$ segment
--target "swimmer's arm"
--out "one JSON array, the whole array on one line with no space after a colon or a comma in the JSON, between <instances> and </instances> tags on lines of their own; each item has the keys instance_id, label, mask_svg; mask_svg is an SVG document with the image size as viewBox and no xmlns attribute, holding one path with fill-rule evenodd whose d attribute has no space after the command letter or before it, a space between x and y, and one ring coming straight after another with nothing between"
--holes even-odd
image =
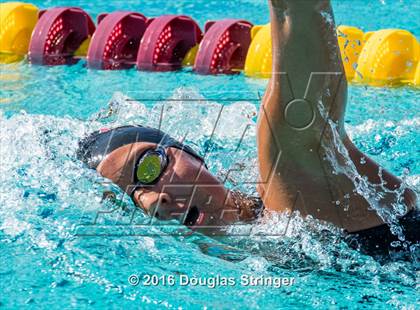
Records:
<instances>
[{"instance_id":1,"label":"swimmer's arm","mask_svg":"<svg viewBox=\"0 0 420 310\"><path fill-rule=\"evenodd\" d=\"M332 108L330 117L339 122L339 126L343 128L343 123L347 90L347 83L345 78L341 78L344 71L340 55L331 5L329 0L271 0L271 20L273 47L273 75L271 79L264 103L266 109L276 109L269 115L278 118L280 125L284 123L283 113L286 105L291 99L292 93L294 98L303 98L309 84L311 86L306 100L313 101L323 99L322 106L326 109ZM339 86L334 98L326 99L321 97L327 88L333 91ZM311 80L311 75L315 75Z\"/></svg>"},{"instance_id":2,"label":"swimmer's arm","mask_svg":"<svg viewBox=\"0 0 420 310\"><path fill-rule=\"evenodd\" d=\"M357 193L354 182L354 176L334 173L334 164L344 167L354 167L361 176L376 186L377 197L382 197L379 202L381 207L388 208L398 200L402 198L409 211L417 204L414 192L408 189L404 190L403 197L393 191L401 187L401 181L371 160L357 149L347 136L344 129L344 115L347 96L347 84L337 41L331 4L329 0L270 0L273 52L273 75L269 82L260 111L257 138L261 183L258 188L267 209L277 211L300 211L302 215L309 214L319 219L331 222L350 231L356 231L380 225L384 223L363 196ZM308 127L297 130L291 124L301 122L300 116L308 112L304 105L295 105L293 113L284 113L293 100L303 98L310 102L315 113L315 121ZM352 206L348 211L337 207L336 202L344 202ZM325 160L325 153L332 150L332 160ZM334 137L334 132L330 126L336 126L339 137ZM343 150L349 154L346 160L342 154ZM327 146L319 147L325 142ZM346 195L350 199L345 202Z\"/></svg>"},{"instance_id":3,"label":"swimmer's arm","mask_svg":"<svg viewBox=\"0 0 420 310\"><path fill-rule=\"evenodd\" d=\"M345 78L341 78L340 74L343 70L336 37L330 1L326 0L270 0L273 58L273 74L266 91L260 113L258 133L258 147L261 179L267 184L260 187L264 193L264 203L269 209L281 211L291 211L295 192L306 185L298 184L293 188L284 184L299 182L307 178L304 171L311 171L311 160L305 158L309 150L315 150L319 147L320 137L319 133L322 129L323 124L309 130L298 132L291 130L284 113L287 105L293 98L303 98L310 81L310 87L306 99L316 103L322 98L322 107L330 113L330 117L337 121L339 128L343 128L343 119L345 107L347 86ZM334 89L335 96L321 98L326 89ZM287 169L294 169L293 175L285 182ZM279 161L286 160L290 167L283 167ZM312 73L316 73L315 78L310 79ZM339 73L331 76L329 72ZM344 134L344 130L339 130Z\"/></svg>"}]
</instances>

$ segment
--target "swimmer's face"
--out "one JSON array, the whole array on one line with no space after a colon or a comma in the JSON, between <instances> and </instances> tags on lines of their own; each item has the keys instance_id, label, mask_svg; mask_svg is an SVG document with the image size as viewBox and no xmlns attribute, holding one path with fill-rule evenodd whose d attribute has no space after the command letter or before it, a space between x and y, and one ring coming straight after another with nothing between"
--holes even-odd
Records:
<instances>
[{"instance_id":1,"label":"swimmer's face","mask_svg":"<svg viewBox=\"0 0 420 310\"><path fill-rule=\"evenodd\" d=\"M232 202L229 192L219 180L207 170L201 161L187 153L176 148L168 147L166 151L169 163L157 182L151 186L144 187L135 190L132 197L135 203L147 213L160 219L165 220L176 219L189 227L196 228L206 226L222 226L238 220L238 213ZM148 150L157 148L157 144L142 142L138 142L118 148L106 156L97 168L99 173L121 187L124 191L129 192L134 182L134 167L139 157ZM215 229L205 228L211 231Z\"/></svg>"}]
</instances>

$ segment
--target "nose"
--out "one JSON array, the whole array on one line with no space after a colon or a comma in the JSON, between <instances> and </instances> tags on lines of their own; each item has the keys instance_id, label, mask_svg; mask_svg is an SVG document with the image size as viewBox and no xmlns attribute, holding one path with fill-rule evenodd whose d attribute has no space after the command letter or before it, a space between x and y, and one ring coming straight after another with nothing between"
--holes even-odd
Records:
<instances>
[{"instance_id":1,"label":"nose","mask_svg":"<svg viewBox=\"0 0 420 310\"><path fill-rule=\"evenodd\" d=\"M141 202L143 206L148 212L151 216L155 216L156 218L164 220L168 220L173 218L176 206L172 203L173 201L170 195L166 193L157 193L152 192L148 193L144 193L141 197Z\"/></svg>"}]
</instances>

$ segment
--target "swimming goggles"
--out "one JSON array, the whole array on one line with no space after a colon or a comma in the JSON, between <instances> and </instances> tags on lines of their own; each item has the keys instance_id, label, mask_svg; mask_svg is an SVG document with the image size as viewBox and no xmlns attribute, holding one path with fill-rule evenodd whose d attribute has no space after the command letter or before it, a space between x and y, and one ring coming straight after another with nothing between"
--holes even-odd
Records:
<instances>
[{"instance_id":1,"label":"swimming goggles","mask_svg":"<svg viewBox=\"0 0 420 310\"><path fill-rule=\"evenodd\" d=\"M136 190L140 188L145 187L156 184L166 169L168 165L168 158L165 147L159 146L157 148L148 150L141 155L138 159L135 165L134 172L134 185L131 191L130 196L132 196Z\"/></svg>"}]
</instances>

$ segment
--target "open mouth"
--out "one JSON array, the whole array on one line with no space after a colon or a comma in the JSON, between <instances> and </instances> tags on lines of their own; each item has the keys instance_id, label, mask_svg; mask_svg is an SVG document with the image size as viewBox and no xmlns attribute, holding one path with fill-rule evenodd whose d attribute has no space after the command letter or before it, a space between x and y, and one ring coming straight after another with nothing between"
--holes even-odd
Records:
<instances>
[{"instance_id":1,"label":"open mouth","mask_svg":"<svg viewBox=\"0 0 420 310\"><path fill-rule=\"evenodd\" d=\"M183 224L189 227L195 226L198 222L199 225L203 218L203 215L196 206L192 206L189 210Z\"/></svg>"}]
</instances>

